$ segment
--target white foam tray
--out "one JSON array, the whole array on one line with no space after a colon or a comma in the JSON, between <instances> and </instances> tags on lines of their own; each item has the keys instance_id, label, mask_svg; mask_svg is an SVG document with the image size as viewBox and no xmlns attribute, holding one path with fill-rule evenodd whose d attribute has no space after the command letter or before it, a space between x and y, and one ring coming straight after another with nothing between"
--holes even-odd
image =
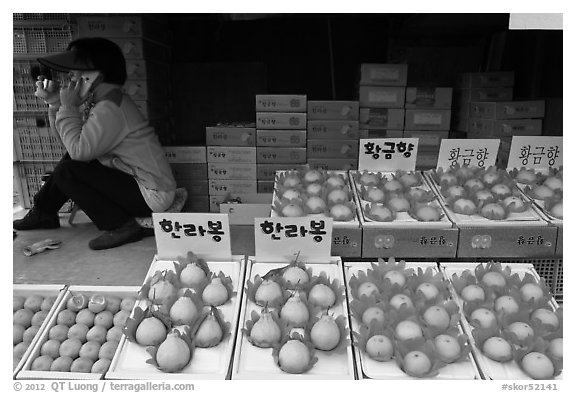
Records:
<instances>
[{"instance_id":1,"label":"white foam tray","mask_svg":"<svg viewBox=\"0 0 576 393\"><path fill-rule=\"evenodd\" d=\"M390 380L423 380L419 378L412 377L404 373L399 367L395 360L384 362L379 362L372 359L364 352L355 347L355 357L360 365L360 371L359 375L367 379ZM436 380L466 380L481 379L477 365L471 353L470 352L467 362L460 362L446 365L440 369L438 375L429 379ZM345 265L346 282L348 283L351 277L361 271L366 272L371 266L371 262L346 262ZM406 268L412 268L416 271L418 267L425 269L429 267L433 268L436 273L438 271L436 262L406 262ZM351 321L354 331L358 331L359 325L355 319L351 317ZM348 298L352 299L350 288L347 284L348 292Z\"/></svg>"},{"instance_id":2,"label":"white foam tray","mask_svg":"<svg viewBox=\"0 0 576 393\"><path fill-rule=\"evenodd\" d=\"M483 354L476 346L472 332L473 328L466 319L465 314L461 311L461 325L468 336L472 344L472 352L474 355L482 373L486 379L499 380L533 380L529 376L524 373L514 360L503 363L494 361ZM450 289L461 310L463 310L463 301L457 294L452 284L451 278L453 274L461 275L466 270L473 272L478 263L442 263L441 270L446 279L450 282ZM502 268L510 267L512 274L518 273L521 280L526 273L532 274L537 280L541 279L532 264L516 263L502 263ZM555 309L559 308L557 302L552 298L549 304ZM562 379L563 372L555 379Z\"/></svg>"},{"instance_id":3,"label":"white foam tray","mask_svg":"<svg viewBox=\"0 0 576 393\"><path fill-rule=\"evenodd\" d=\"M46 329L52 316L56 311L57 307L65 293L66 286L57 284L42 285L40 284L13 284L13 296L21 296L28 297L34 295L41 295L45 297L51 296L55 296L57 297L46 317L21 359L13 370L13 380L17 377L18 372L23 368L28 358L29 357L41 336L43 331Z\"/></svg>"},{"instance_id":4,"label":"white foam tray","mask_svg":"<svg viewBox=\"0 0 576 393\"><path fill-rule=\"evenodd\" d=\"M166 373L159 370L154 366L145 362L151 358L145 347L129 341L123 336L115 356L105 377L106 379L163 380L176 379L221 380L228 378L238 323L238 319L243 279L245 270L245 256L233 256L231 261L206 261L210 271L217 274L221 272L232 280L234 294L226 304L218 307L225 322L230 322L230 334L217 346L210 348L195 348L192 359L184 369L177 373ZM144 282L158 270L174 270L174 261L159 260L155 258L151 265ZM137 306L142 303L138 301Z\"/></svg>"},{"instance_id":5,"label":"white foam tray","mask_svg":"<svg viewBox=\"0 0 576 393\"><path fill-rule=\"evenodd\" d=\"M93 294L113 295L121 297L136 296L140 287L132 286L69 286L63 294L47 325L33 349L23 368L17 375L17 379L51 379L74 380L93 380L102 379L105 374L101 373L56 372L50 371L35 371L31 370L32 363L40 354L41 346L48 340L49 330L56 324L58 313L62 310L66 308L66 303L75 293L83 293L89 296Z\"/></svg>"},{"instance_id":6,"label":"white foam tray","mask_svg":"<svg viewBox=\"0 0 576 393\"><path fill-rule=\"evenodd\" d=\"M319 380L355 379L355 370L350 336L350 344L346 349L346 353L335 353L316 350L315 355L319 360L308 372L301 374L292 374L282 371L275 363L272 354L273 348L260 348L251 344L241 330L253 311L260 313L262 308L250 301L244 296L240 319L240 327L236 344L232 373L232 379L259 379L274 380L278 379ZM324 271L329 279L337 278L343 286L344 282L341 259L333 256L329 263L306 263L306 267L312 269L312 274L317 275ZM254 257L250 257L247 269L245 288L248 280L254 280L256 275L262 276L272 269L286 266L286 263L256 262ZM343 303L330 309L335 317L342 315L346 317L346 327L350 329L348 322L348 304L344 298Z\"/></svg>"}]
</instances>

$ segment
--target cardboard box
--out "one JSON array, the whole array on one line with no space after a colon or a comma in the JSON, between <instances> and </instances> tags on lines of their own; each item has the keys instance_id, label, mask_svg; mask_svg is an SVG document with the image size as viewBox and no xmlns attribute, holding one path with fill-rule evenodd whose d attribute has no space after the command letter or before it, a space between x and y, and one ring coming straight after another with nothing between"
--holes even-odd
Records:
<instances>
[{"instance_id":1,"label":"cardboard box","mask_svg":"<svg viewBox=\"0 0 576 393\"><path fill-rule=\"evenodd\" d=\"M181 187L185 188L189 196L208 195L209 191L208 180L182 179L177 180L177 187Z\"/></svg>"},{"instance_id":2,"label":"cardboard box","mask_svg":"<svg viewBox=\"0 0 576 393\"><path fill-rule=\"evenodd\" d=\"M536 118L540 118L544 117L545 109L545 100L531 100L529 101L516 101L494 102L470 102L470 117L475 117L489 119L513 119Z\"/></svg>"},{"instance_id":3,"label":"cardboard box","mask_svg":"<svg viewBox=\"0 0 576 393\"><path fill-rule=\"evenodd\" d=\"M219 125L206 127L206 144L210 146L256 146L256 129L254 124L232 124L228 125Z\"/></svg>"},{"instance_id":4,"label":"cardboard box","mask_svg":"<svg viewBox=\"0 0 576 393\"><path fill-rule=\"evenodd\" d=\"M404 130L397 130L375 129L362 129L359 133L359 139L378 138L400 138L404 136Z\"/></svg>"},{"instance_id":5,"label":"cardboard box","mask_svg":"<svg viewBox=\"0 0 576 393\"><path fill-rule=\"evenodd\" d=\"M307 136L311 139L335 139L344 138L353 139L358 138L359 122L355 120L309 120L307 123Z\"/></svg>"},{"instance_id":6,"label":"cardboard box","mask_svg":"<svg viewBox=\"0 0 576 393\"><path fill-rule=\"evenodd\" d=\"M256 127L259 129L306 129L306 123L307 117L306 113L297 113L275 112L256 112Z\"/></svg>"},{"instance_id":7,"label":"cardboard box","mask_svg":"<svg viewBox=\"0 0 576 393\"><path fill-rule=\"evenodd\" d=\"M406 95L405 108L427 108L446 109L450 109L452 105L452 87L434 87L430 88L422 87L406 87Z\"/></svg>"},{"instance_id":8,"label":"cardboard box","mask_svg":"<svg viewBox=\"0 0 576 393\"><path fill-rule=\"evenodd\" d=\"M419 149L416 160L416 168L419 170L426 170L436 168L437 165L439 148L436 150L423 150Z\"/></svg>"},{"instance_id":9,"label":"cardboard box","mask_svg":"<svg viewBox=\"0 0 576 393\"><path fill-rule=\"evenodd\" d=\"M359 140L315 140L309 139L307 145L307 158L358 158L358 148Z\"/></svg>"},{"instance_id":10,"label":"cardboard box","mask_svg":"<svg viewBox=\"0 0 576 393\"><path fill-rule=\"evenodd\" d=\"M208 163L208 179L232 179L239 180L243 179L250 180L254 180L257 178L256 173L256 164L254 163L243 164L237 163Z\"/></svg>"},{"instance_id":11,"label":"cardboard box","mask_svg":"<svg viewBox=\"0 0 576 393\"><path fill-rule=\"evenodd\" d=\"M257 183L257 192L260 193L273 193L274 191L274 180L258 180Z\"/></svg>"},{"instance_id":12,"label":"cardboard box","mask_svg":"<svg viewBox=\"0 0 576 393\"><path fill-rule=\"evenodd\" d=\"M449 135L449 131L411 131L407 130L403 132L403 137L410 138L419 138L418 146L419 154L422 149L431 148L437 148L439 149L442 139L448 139Z\"/></svg>"},{"instance_id":13,"label":"cardboard box","mask_svg":"<svg viewBox=\"0 0 576 393\"><path fill-rule=\"evenodd\" d=\"M402 130L404 127L405 109L379 108L360 108L360 127L363 129L381 129Z\"/></svg>"},{"instance_id":14,"label":"cardboard box","mask_svg":"<svg viewBox=\"0 0 576 393\"><path fill-rule=\"evenodd\" d=\"M305 148L277 147L257 147L257 163L275 163L298 164L306 164L307 152Z\"/></svg>"},{"instance_id":15,"label":"cardboard box","mask_svg":"<svg viewBox=\"0 0 576 393\"><path fill-rule=\"evenodd\" d=\"M514 84L514 72L473 72L469 73L463 73L458 75L457 79L456 86L461 88L494 87L512 87Z\"/></svg>"},{"instance_id":16,"label":"cardboard box","mask_svg":"<svg viewBox=\"0 0 576 393\"><path fill-rule=\"evenodd\" d=\"M298 164L257 164L257 174L256 178L259 180L274 180L275 178L276 171L297 170L305 170L307 166Z\"/></svg>"},{"instance_id":17,"label":"cardboard box","mask_svg":"<svg viewBox=\"0 0 576 393\"><path fill-rule=\"evenodd\" d=\"M308 120L358 120L359 114L359 101L309 101L307 109Z\"/></svg>"},{"instance_id":18,"label":"cardboard box","mask_svg":"<svg viewBox=\"0 0 576 393\"><path fill-rule=\"evenodd\" d=\"M408 64L379 64L363 63L360 68L360 85L370 85L393 86L406 86L407 80Z\"/></svg>"},{"instance_id":19,"label":"cardboard box","mask_svg":"<svg viewBox=\"0 0 576 393\"><path fill-rule=\"evenodd\" d=\"M307 130L257 130L257 146L274 147L306 147Z\"/></svg>"},{"instance_id":20,"label":"cardboard box","mask_svg":"<svg viewBox=\"0 0 576 393\"><path fill-rule=\"evenodd\" d=\"M405 116L405 130L423 130L448 131L450 127L451 110L431 109L407 109Z\"/></svg>"},{"instance_id":21,"label":"cardboard box","mask_svg":"<svg viewBox=\"0 0 576 393\"><path fill-rule=\"evenodd\" d=\"M190 212L205 213L210 212L209 205L209 195L192 195L188 197L188 198L181 212Z\"/></svg>"},{"instance_id":22,"label":"cardboard box","mask_svg":"<svg viewBox=\"0 0 576 393\"><path fill-rule=\"evenodd\" d=\"M469 133L477 133L485 136L486 137L495 137L528 136L535 136L542 135L542 119L520 119L500 120L473 118L469 118Z\"/></svg>"},{"instance_id":23,"label":"cardboard box","mask_svg":"<svg viewBox=\"0 0 576 393\"><path fill-rule=\"evenodd\" d=\"M202 163L170 163L173 175L178 184L178 181L184 179L199 180L208 179L208 164Z\"/></svg>"},{"instance_id":24,"label":"cardboard box","mask_svg":"<svg viewBox=\"0 0 576 393\"><path fill-rule=\"evenodd\" d=\"M359 91L359 99L360 107L381 108L403 108L405 104L405 95L406 89L405 87L385 86L360 86Z\"/></svg>"},{"instance_id":25,"label":"cardboard box","mask_svg":"<svg viewBox=\"0 0 576 393\"><path fill-rule=\"evenodd\" d=\"M458 89L454 89L454 102L461 104L477 101L509 101L513 99L513 87L488 87L486 88Z\"/></svg>"},{"instance_id":26,"label":"cardboard box","mask_svg":"<svg viewBox=\"0 0 576 393\"><path fill-rule=\"evenodd\" d=\"M170 163L207 163L206 146L164 146L165 155Z\"/></svg>"},{"instance_id":27,"label":"cardboard box","mask_svg":"<svg viewBox=\"0 0 576 393\"><path fill-rule=\"evenodd\" d=\"M230 225L254 225L254 219L258 217L269 217L272 200L272 193L260 194L232 194L227 200L219 203L219 212L221 213L228 214Z\"/></svg>"},{"instance_id":28,"label":"cardboard box","mask_svg":"<svg viewBox=\"0 0 576 393\"><path fill-rule=\"evenodd\" d=\"M256 163L256 147L243 147L221 146L207 146L207 159L208 163L244 163L242 164Z\"/></svg>"},{"instance_id":29,"label":"cardboard box","mask_svg":"<svg viewBox=\"0 0 576 393\"><path fill-rule=\"evenodd\" d=\"M307 99L306 95L290 95L256 95L255 101L255 106L256 112L306 112L307 106Z\"/></svg>"},{"instance_id":30,"label":"cardboard box","mask_svg":"<svg viewBox=\"0 0 576 393\"><path fill-rule=\"evenodd\" d=\"M209 179L209 195L224 195L228 193L257 193L257 185L256 180L237 180L223 179L225 180L217 179Z\"/></svg>"},{"instance_id":31,"label":"cardboard box","mask_svg":"<svg viewBox=\"0 0 576 393\"><path fill-rule=\"evenodd\" d=\"M346 158L308 158L308 164L310 168L315 169L332 170L341 171L356 170L358 167L358 159L356 158L344 159Z\"/></svg>"}]
</instances>

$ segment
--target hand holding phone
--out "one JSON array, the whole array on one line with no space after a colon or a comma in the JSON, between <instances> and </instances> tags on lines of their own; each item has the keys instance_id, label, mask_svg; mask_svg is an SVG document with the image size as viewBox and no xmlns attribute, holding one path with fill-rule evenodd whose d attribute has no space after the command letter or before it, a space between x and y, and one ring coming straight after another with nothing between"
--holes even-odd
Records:
<instances>
[{"instance_id":1,"label":"hand holding phone","mask_svg":"<svg viewBox=\"0 0 576 393\"><path fill-rule=\"evenodd\" d=\"M84 99L88 94L93 84L96 80L99 77L100 73L99 71L89 71L91 72L86 72L81 76L82 82L80 93L81 98Z\"/></svg>"},{"instance_id":2,"label":"hand holding phone","mask_svg":"<svg viewBox=\"0 0 576 393\"><path fill-rule=\"evenodd\" d=\"M37 77L35 96L44 100L47 104L52 105L59 103L59 87L57 82L50 80L42 75Z\"/></svg>"}]
</instances>

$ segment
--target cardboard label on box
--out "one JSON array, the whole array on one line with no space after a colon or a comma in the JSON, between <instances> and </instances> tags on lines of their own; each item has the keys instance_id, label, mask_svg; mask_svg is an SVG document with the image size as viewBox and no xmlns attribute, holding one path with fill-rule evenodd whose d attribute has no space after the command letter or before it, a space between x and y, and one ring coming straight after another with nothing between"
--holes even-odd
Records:
<instances>
[{"instance_id":1,"label":"cardboard label on box","mask_svg":"<svg viewBox=\"0 0 576 393\"><path fill-rule=\"evenodd\" d=\"M509 101L513 99L513 87L489 87L487 88L456 89L454 90L454 101L461 104L477 101Z\"/></svg>"},{"instance_id":2,"label":"cardboard label on box","mask_svg":"<svg viewBox=\"0 0 576 393\"><path fill-rule=\"evenodd\" d=\"M309 139L307 143L307 158L354 158L358 156L358 140L315 140Z\"/></svg>"},{"instance_id":3,"label":"cardboard label on box","mask_svg":"<svg viewBox=\"0 0 576 393\"><path fill-rule=\"evenodd\" d=\"M450 127L451 110L431 109L406 109L405 118L405 130L444 130L448 131Z\"/></svg>"},{"instance_id":4,"label":"cardboard label on box","mask_svg":"<svg viewBox=\"0 0 576 393\"><path fill-rule=\"evenodd\" d=\"M232 225L254 225L254 219L269 217L270 215L272 200L272 193L267 194L246 194L236 196L234 194L230 200L219 204L220 213L228 214L230 223Z\"/></svg>"},{"instance_id":5,"label":"cardboard label on box","mask_svg":"<svg viewBox=\"0 0 576 393\"><path fill-rule=\"evenodd\" d=\"M359 156L358 169L372 171L391 171L402 170L411 171L415 170L417 152L418 150L418 140L414 138L385 138L381 139L361 139L359 145Z\"/></svg>"},{"instance_id":6,"label":"cardboard label on box","mask_svg":"<svg viewBox=\"0 0 576 393\"><path fill-rule=\"evenodd\" d=\"M208 164L192 163L171 163L170 166L174 177L177 182L182 179L189 179L198 180L207 179L208 174L207 170Z\"/></svg>"},{"instance_id":7,"label":"cardboard label on box","mask_svg":"<svg viewBox=\"0 0 576 393\"><path fill-rule=\"evenodd\" d=\"M256 163L256 147L252 147L212 146L207 146L207 159L208 163Z\"/></svg>"},{"instance_id":8,"label":"cardboard label on box","mask_svg":"<svg viewBox=\"0 0 576 393\"><path fill-rule=\"evenodd\" d=\"M457 82L457 86L463 88L486 87L510 87L514 85L514 72L475 72L471 73L463 73L458 75Z\"/></svg>"},{"instance_id":9,"label":"cardboard label on box","mask_svg":"<svg viewBox=\"0 0 576 393\"><path fill-rule=\"evenodd\" d=\"M257 185L256 180L250 180L210 179L209 182L209 187L210 195L224 195L228 193L257 193Z\"/></svg>"},{"instance_id":10,"label":"cardboard label on box","mask_svg":"<svg viewBox=\"0 0 576 393\"><path fill-rule=\"evenodd\" d=\"M307 156L306 153L306 148L273 147L258 147L257 152L257 163L275 163L298 164L305 164Z\"/></svg>"},{"instance_id":11,"label":"cardboard label on box","mask_svg":"<svg viewBox=\"0 0 576 393\"><path fill-rule=\"evenodd\" d=\"M440 150L438 154L437 168L449 168L457 165L464 166L462 165L475 166L482 168L487 168L494 165L497 157L500 140L496 139L443 139L440 146Z\"/></svg>"},{"instance_id":12,"label":"cardboard label on box","mask_svg":"<svg viewBox=\"0 0 576 393\"><path fill-rule=\"evenodd\" d=\"M257 146L276 147L306 147L307 132L306 130L257 130Z\"/></svg>"},{"instance_id":13,"label":"cardboard label on box","mask_svg":"<svg viewBox=\"0 0 576 393\"><path fill-rule=\"evenodd\" d=\"M491 119L508 119L531 118L540 118L544 117L545 109L545 100L534 100L532 101L516 101L494 102L471 102L470 107L470 116L475 117Z\"/></svg>"},{"instance_id":14,"label":"cardboard label on box","mask_svg":"<svg viewBox=\"0 0 576 393\"><path fill-rule=\"evenodd\" d=\"M391 108L403 108L405 103L405 87L383 86L360 86L359 93L359 99L360 107Z\"/></svg>"},{"instance_id":15,"label":"cardboard label on box","mask_svg":"<svg viewBox=\"0 0 576 393\"><path fill-rule=\"evenodd\" d=\"M208 163L208 179L235 179L239 180L241 179L252 180L256 180L256 164L221 163Z\"/></svg>"},{"instance_id":16,"label":"cardboard label on box","mask_svg":"<svg viewBox=\"0 0 576 393\"><path fill-rule=\"evenodd\" d=\"M256 95L256 101L255 106L256 112L306 112L307 106L307 99L306 95Z\"/></svg>"},{"instance_id":17,"label":"cardboard label on box","mask_svg":"<svg viewBox=\"0 0 576 393\"><path fill-rule=\"evenodd\" d=\"M238 124L240 125L223 125L206 127L206 144L210 146L256 146L256 129L254 125L248 126Z\"/></svg>"},{"instance_id":18,"label":"cardboard label on box","mask_svg":"<svg viewBox=\"0 0 576 393\"><path fill-rule=\"evenodd\" d=\"M402 130L404 126L405 109L387 108L360 108L360 124L363 129L383 129Z\"/></svg>"},{"instance_id":19,"label":"cardboard label on box","mask_svg":"<svg viewBox=\"0 0 576 393\"><path fill-rule=\"evenodd\" d=\"M427 108L446 109L450 109L452 105L452 88L444 87L427 88L423 87L406 87L406 97L405 108Z\"/></svg>"},{"instance_id":20,"label":"cardboard label on box","mask_svg":"<svg viewBox=\"0 0 576 393\"><path fill-rule=\"evenodd\" d=\"M471 118L469 121L469 131L472 133L476 132L488 137L500 137L523 136L537 136L542 134L542 119L517 119L501 120L489 119Z\"/></svg>"},{"instance_id":21,"label":"cardboard label on box","mask_svg":"<svg viewBox=\"0 0 576 393\"><path fill-rule=\"evenodd\" d=\"M360 72L360 85L401 86L405 86L407 81L407 76L408 64L375 64L365 63L361 65Z\"/></svg>"},{"instance_id":22,"label":"cardboard label on box","mask_svg":"<svg viewBox=\"0 0 576 393\"><path fill-rule=\"evenodd\" d=\"M206 163L207 159L206 146L164 146L165 155L170 163Z\"/></svg>"},{"instance_id":23,"label":"cardboard label on box","mask_svg":"<svg viewBox=\"0 0 576 393\"><path fill-rule=\"evenodd\" d=\"M342 171L353 170L357 169L358 165L358 159L356 158L347 159L341 158L308 158L308 164L311 169L336 170Z\"/></svg>"},{"instance_id":24,"label":"cardboard label on box","mask_svg":"<svg viewBox=\"0 0 576 393\"><path fill-rule=\"evenodd\" d=\"M513 136L508 161L508 170L521 167L532 168L545 171L552 167L557 168L563 165L563 137L534 136Z\"/></svg>"},{"instance_id":25,"label":"cardboard label on box","mask_svg":"<svg viewBox=\"0 0 576 393\"><path fill-rule=\"evenodd\" d=\"M256 112L256 125L258 129L306 129L306 123L307 117L306 113L295 113L273 112Z\"/></svg>"},{"instance_id":26,"label":"cardboard label on box","mask_svg":"<svg viewBox=\"0 0 576 393\"><path fill-rule=\"evenodd\" d=\"M256 218L254 222L255 244L255 256L257 261L282 262L291 262L295 260L307 263L329 263L332 243L332 229L333 225L332 218L326 217L321 218L301 217L270 217L266 218Z\"/></svg>"},{"instance_id":27,"label":"cardboard label on box","mask_svg":"<svg viewBox=\"0 0 576 393\"><path fill-rule=\"evenodd\" d=\"M257 164L257 180L274 180L275 178L276 171L297 170L305 170L307 166L298 164Z\"/></svg>"},{"instance_id":28,"label":"cardboard label on box","mask_svg":"<svg viewBox=\"0 0 576 393\"><path fill-rule=\"evenodd\" d=\"M309 120L307 123L307 128L308 138L313 139L354 139L358 138L359 123L355 120Z\"/></svg>"},{"instance_id":29,"label":"cardboard label on box","mask_svg":"<svg viewBox=\"0 0 576 393\"><path fill-rule=\"evenodd\" d=\"M210 207L210 212L221 212L221 205L224 204L235 205L237 206L241 204L267 204L269 208L271 208L272 200L272 193L229 193L225 195L209 195ZM267 215L261 217L269 217L269 210ZM253 219L250 225L254 224Z\"/></svg>"},{"instance_id":30,"label":"cardboard label on box","mask_svg":"<svg viewBox=\"0 0 576 393\"><path fill-rule=\"evenodd\" d=\"M210 260L217 260L227 261L231 260L231 247L229 221L227 214L177 213L152 213L158 258L166 260L175 260L179 257L185 257L190 250L194 250L196 256Z\"/></svg>"},{"instance_id":31,"label":"cardboard label on box","mask_svg":"<svg viewBox=\"0 0 576 393\"><path fill-rule=\"evenodd\" d=\"M359 112L359 101L309 101L307 110L308 120L358 120Z\"/></svg>"}]
</instances>

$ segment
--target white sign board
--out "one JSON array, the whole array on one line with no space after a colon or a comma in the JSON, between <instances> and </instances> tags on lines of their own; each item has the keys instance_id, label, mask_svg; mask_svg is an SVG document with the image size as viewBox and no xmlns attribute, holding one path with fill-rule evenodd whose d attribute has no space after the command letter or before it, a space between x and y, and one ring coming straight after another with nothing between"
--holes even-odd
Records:
<instances>
[{"instance_id":1,"label":"white sign board","mask_svg":"<svg viewBox=\"0 0 576 393\"><path fill-rule=\"evenodd\" d=\"M563 165L563 137L538 136L513 136L508 163L508 169L521 168L521 167L532 168L539 170L546 170L552 167L558 168Z\"/></svg>"},{"instance_id":2,"label":"white sign board","mask_svg":"<svg viewBox=\"0 0 576 393\"><path fill-rule=\"evenodd\" d=\"M200 213L152 213L158 258L167 260L185 257L190 250L200 257L208 260L219 261L231 260L231 244L228 214Z\"/></svg>"},{"instance_id":3,"label":"white sign board","mask_svg":"<svg viewBox=\"0 0 576 393\"><path fill-rule=\"evenodd\" d=\"M442 139L438 157L437 168L446 168L453 167L457 165L464 166L464 165L485 168L495 165L496 160L500 143L500 139Z\"/></svg>"},{"instance_id":4,"label":"white sign board","mask_svg":"<svg viewBox=\"0 0 576 393\"><path fill-rule=\"evenodd\" d=\"M324 263L329 262L331 252L333 220L328 217L268 217L264 218L255 218L254 222L255 240L255 257L258 262L292 262L298 254L298 261Z\"/></svg>"},{"instance_id":5,"label":"white sign board","mask_svg":"<svg viewBox=\"0 0 576 393\"><path fill-rule=\"evenodd\" d=\"M416 160L418 145L418 138L382 138L378 139L360 139L359 148L359 155L358 170L379 171L386 171L386 172L399 170L414 171L416 166Z\"/></svg>"}]
</instances>

